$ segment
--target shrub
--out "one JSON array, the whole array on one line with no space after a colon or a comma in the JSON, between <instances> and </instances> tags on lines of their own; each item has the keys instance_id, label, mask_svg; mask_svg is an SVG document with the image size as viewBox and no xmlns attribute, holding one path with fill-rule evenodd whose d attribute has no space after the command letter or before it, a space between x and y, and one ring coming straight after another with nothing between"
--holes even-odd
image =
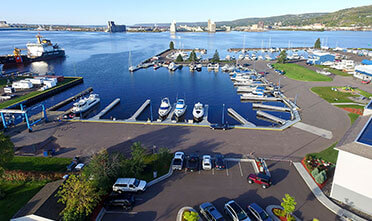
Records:
<instances>
[{"instance_id":1,"label":"shrub","mask_svg":"<svg viewBox=\"0 0 372 221\"><path fill-rule=\"evenodd\" d=\"M323 170L315 176L314 177L315 181L319 184L322 184L326 181L327 177L326 172L327 171Z\"/></svg>"},{"instance_id":2,"label":"shrub","mask_svg":"<svg viewBox=\"0 0 372 221\"><path fill-rule=\"evenodd\" d=\"M314 178L319 174L319 170L320 169L316 168L314 170L313 169L311 173Z\"/></svg>"},{"instance_id":3,"label":"shrub","mask_svg":"<svg viewBox=\"0 0 372 221\"><path fill-rule=\"evenodd\" d=\"M184 220L189 221L196 221L200 218L199 217L198 213L191 211L186 211L185 213L184 211L183 218Z\"/></svg>"},{"instance_id":4,"label":"shrub","mask_svg":"<svg viewBox=\"0 0 372 221\"><path fill-rule=\"evenodd\" d=\"M18 181L52 181L60 179L63 177L64 173L54 172L48 172L30 171L26 171L13 170L9 171L5 171L2 178L5 181L17 182Z\"/></svg>"}]
</instances>

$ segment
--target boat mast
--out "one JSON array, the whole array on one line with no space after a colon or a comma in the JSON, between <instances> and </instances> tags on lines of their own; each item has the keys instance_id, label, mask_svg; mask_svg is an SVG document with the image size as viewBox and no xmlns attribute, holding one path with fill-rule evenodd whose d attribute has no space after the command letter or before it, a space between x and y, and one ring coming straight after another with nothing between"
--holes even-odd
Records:
<instances>
[{"instance_id":1,"label":"boat mast","mask_svg":"<svg viewBox=\"0 0 372 221\"><path fill-rule=\"evenodd\" d=\"M223 104L222 113L222 124L226 123L223 121L225 121L224 118L224 110L225 104Z\"/></svg>"},{"instance_id":2,"label":"boat mast","mask_svg":"<svg viewBox=\"0 0 372 221\"><path fill-rule=\"evenodd\" d=\"M132 65L131 55L131 51L129 51L128 64L129 67L133 66Z\"/></svg>"}]
</instances>

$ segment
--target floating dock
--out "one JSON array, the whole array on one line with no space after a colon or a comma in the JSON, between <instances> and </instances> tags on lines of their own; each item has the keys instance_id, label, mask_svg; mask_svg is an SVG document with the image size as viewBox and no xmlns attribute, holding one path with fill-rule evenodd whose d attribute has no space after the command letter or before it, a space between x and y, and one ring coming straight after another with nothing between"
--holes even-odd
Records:
<instances>
[{"instance_id":1,"label":"floating dock","mask_svg":"<svg viewBox=\"0 0 372 221\"><path fill-rule=\"evenodd\" d=\"M246 87L242 86L237 88L237 93L250 93L256 90L256 87L252 87L248 86ZM273 90L267 89L263 90L264 93L269 93Z\"/></svg>"},{"instance_id":2,"label":"floating dock","mask_svg":"<svg viewBox=\"0 0 372 221\"><path fill-rule=\"evenodd\" d=\"M46 110L49 111L55 111L71 102L74 100L75 100L81 97L86 95L87 94L88 94L94 90L92 89L94 88L90 87L85 90L59 103L53 106Z\"/></svg>"},{"instance_id":3,"label":"floating dock","mask_svg":"<svg viewBox=\"0 0 372 221\"><path fill-rule=\"evenodd\" d=\"M244 125L253 127L257 126L255 125L244 118L234 110L232 108L228 108L227 110L230 115L231 115L237 120Z\"/></svg>"},{"instance_id":4,"label":"floating dock","mask_svg":"<svg viewBox=\"0 0 372 221\"><path fill-rule=\"evenodd\" d=\"M138 117L150 103L152 101L149 99L147 99L141 106L128 120L131 121L135 121Z\"/></svg>"},{"instance_id":5,"label":"floating dock","mask_svg":"<svg viewBox=\"0 0 372 221\"><path fill-rule=\"evenodd\" d=\"M258 101L282 101L282 99L281 98L273 97L263 97L251 96L243 95L239 98L241 98L241 100Z\"/></svg>"},{"instance_id":6,"label":"floating dock","mask_svg":"<svg viewBox=\"0 0 372 221\"><path fill-rule=\"evenodd\" d=\"M257 114L257 116L263 117L278 123L283 125L283 123L284 125L287 121L275 116L270 114L266 112L264 112L260 110L258 110L256 114Z\"/></svg>"},{"instance_id":7,"label":"floating dock","mask_svg":"<svg viewBox=\"0 0 372 221\"><path fill-rule=\"evenodd\" d=\"M261 83L255 83L239 82L234 82L234 86L236 87L243 86L269 86L269 84Z\"/></svg>"},{"instance_id":8,"label":"floating dock","mask_svg":"<svg viewBox=\"0 0 372 221\"><path fill-rule=\"evenodd\" d=\"M290 108L286 107L280 107L271 105L267 105L258 103L253 103L252 106L254 108L267 109L265 110L281 111L290 112L291 110Z\"/></svg>"},{"instance_id":9,"label":"floating dock","mask_svg":"<svg viewBox=\"0 0 372 221\"><path fill-rule=\"evenodd\" d=\"M92 118L94 119L99 119L103 116L115 106L120 102L120 98L117 98L112 102L99 113Z\"/></svg>"}]
</instances>

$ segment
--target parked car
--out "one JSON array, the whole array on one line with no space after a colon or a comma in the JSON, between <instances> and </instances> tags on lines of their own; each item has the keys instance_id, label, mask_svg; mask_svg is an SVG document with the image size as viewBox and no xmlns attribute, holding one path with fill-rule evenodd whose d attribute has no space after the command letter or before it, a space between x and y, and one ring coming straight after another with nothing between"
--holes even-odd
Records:
<instances>
[{"instance_id":1,"label":"parked car","mask_svg":"<svg viewBox=\"0 0 372 221\"><path fill-rule=\"evenodd\" d=\"M113 192L105 199L104 204L105 209L108 210L115 207L120 207L128 211L133 209L135 202L135 198L133 194L129 193L122 194L118 194L114 192Z\"/></svg>"},{"instance_id":2,"label":"parked car","mask_svg":"<svg viewBox=\"0 0 372 221\"><path fill-rule=\"evenodd\" d=\"M209 155L205 155L203 156L202 165L202 169L205 170L211 170L212 168L212 163L211 156Z\"/></svg>"},{"instance_id":3,"label":"parked car","mask_svg":"<svg viewBox=\"0 0 372 221\"><path fill-rule=\"evenodd\" d=\"M234 221L250 221L250 218L249 218L247 213L233 200L232 200L228 202L224 205L224 212Z\"/></svg>"},{"instance_id":4,"label":"parked car","mask_svg":"<svg viewBox=\"0 0 372 221\"><path fill-rule=\"evenodd\" d=\"M366 84L368 84L372 81L370 80L362 80L361 83Z\"/></svg>"},{"instance_id":5,"label":"parked car","mask_svg":"<svg viewBox=\"0 0 372 221\"><path fill-rule=\"evenodd\" d=\"M124 192L142 192L146 190L147 183L143 180L139 180L135 178L118 178L114 185L113 186L113 191L121 193Z\"/></svg>"},{"instance_id":6,"label":"parked car","mask_svg":"<svg viewBox=\"0 0 372 221\"><path fill-rule=\"evenodd\" d=\"M206 220L211 221L223 221L225 220L220 212L216 209L214 205L208 202L202 204L198 207L200 208L200 213L204 216Z\"/></svg>"},{"instance_id":7,"label":"parked car","mask_svg":"<svg viewBox=\"0 0 372 221\"><path fill-rule=\"evenodd\" d=\"M271 177L266 175L267 174L261 173L257 173L259 174L250 174L247 179L247 181L251 184L256 183L260 185L265 189L271 186Z\"/></svg>"},{"instance_id":8,"label":"parked car","mask_svg":"<svg viewBox=\"0 0 372 221\"><path fill-rule=\"evenodd\" d=\"M272 221L271 217L269 216L265 210L261 208L258 204L254 203L253 203L249 205L248 208L252 215L259 221Z\"/></svg>"},{"instance_id":9,"label":"parked car","mask_svg":"<svg viewBox=\"0 0 372 221\"><path fill-rule=\"evenodd\" d=\"M175 170L182 170L183 166L184 158L185 158L185 154L182 152L176 152L173 159L172 169Z\"/></svg>"},{"instance_id":10,"label":"parked car","mask_svg":"<svg viewBox=\"0 0 372 221\"><path fill-rule=\"evenodd\" d=\"M215 168L218 169L224 169L226 168L225 161L223 155L219 154L216 154L215 157Z\"/></svg>"},{"instance_id":11,"label":"parked car","mask_svg":"<svg viewBox=\"0 0 372 221\"><path fill-rule=\"evenodd\" d=\"M211 124L210 127L212 130L228 130L233 128L228 124Z\"/></svg>"},{"instance_id":12,"label":"parked car","mask_svg":"<svg viewBox=\"0 0 372 221\"><path fill-rule=\"evenodd\" d=\"M193 172L194 171L198 171L199 169L199 156L197 154L193 153L188 156L187 157L186 166L186 170L189 171Z\"/></svg>"}]
</instances>

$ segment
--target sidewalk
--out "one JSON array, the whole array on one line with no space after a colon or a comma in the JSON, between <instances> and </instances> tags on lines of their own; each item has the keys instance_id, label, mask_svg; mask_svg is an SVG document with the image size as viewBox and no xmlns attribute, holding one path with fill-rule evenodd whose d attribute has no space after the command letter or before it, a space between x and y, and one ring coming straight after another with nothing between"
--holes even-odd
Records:
<instances>
[{"instance_id":1,"label":"sidewalk","mask_svg":"<svg viewBox=\"0 0 372 221\"><path fill-rule=\"evenodd\" d=\"M316 198L326 207L331 211L341 217L344 218L357 221L367 221L351 212L340 207L331 201L321 190L313 180L306 170L302 165L300 162L295 162L294 165L297 170L307 185L313 193Z\"/></svg>"}]
</instances>

